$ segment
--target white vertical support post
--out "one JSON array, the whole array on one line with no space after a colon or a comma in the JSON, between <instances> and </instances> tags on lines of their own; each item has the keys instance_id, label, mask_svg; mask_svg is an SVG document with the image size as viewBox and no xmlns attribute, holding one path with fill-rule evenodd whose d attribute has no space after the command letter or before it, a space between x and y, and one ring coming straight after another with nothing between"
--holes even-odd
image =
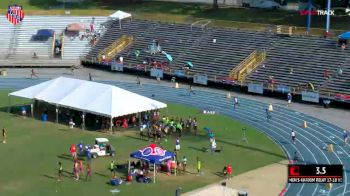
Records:
<instances>
[{"instance_id":1,"label":"white vertical support post","mask_svg":"<svg viewBox=\"0 0 350 196\"><path fill-rule=\"evenodd\" d=\"M175 164L175 168L174 173L176 177L177 175L177 161L175 157L174 156Z\"/></svg>"},{"instance_id":2,"label":"white vertical support post","mask_svg":"<svg viewBox=\"0 0 350 196\"><path fill-rule=\"evenodd\" d=\"M142 112L140 112L138 113L139 121L139 126L143 125L142 124Z\"/></svg>"},{"instance_id":3,"label":"white vertical support post","mask_svg":"<svg viewBox=\"0 0 350 196\"><path fill-rule=\"evenodd\" d=\"M82 117L82 129L85 130L85 112L83 112Z\"/></svg>"},{"instance_id":4,"label":"white vertical support post","mask_svg":"<svg viewBox=\"0 0 350 196\"><path fill-rule=\"evenodd\" d=\"M128 161L128 176L130 173L130 158Z\"/></svg>"},{"instance_id":5,"label":"white vertical support post","mask_svg":"<svg viewBox=\"0 0 350 196\"><path fill-rule=\"evenodd\" d=\"M154 174L153 181L155 184L156 171L155 164L154 162L154 166L153 170L154 168Z\"/></svg>"},{"instance_id":6,"label":"white vertical support post","mask_svg":"<svg viewBox=\"0 0 350 196\"><path fill-rule=\"evenodd\" d=\"M113 117L110 117L110 131L112 131L113 125Z\"/></svg>"},{"instance_id":7,"label":"white vertical support post","mask_svg":"<svg viewBox=\"0 0 350 196\"><path fill-rule=\"evenodd\" d=\"M58 106L56 104L56 123L58 123Z\"/></svg>"},{"instance_id":8,"label":"white vertical support post","mask_svg":"<svg viewBox=\"0 0 350 196\"><path fill-rule=\"evenodd\" d=\"M34 106L32 102L30 106L31 108L31 116L33 119L34 113Z\"/></svg>"},{"instance_id":9,"label":"white vertical support post","mask_svg":"<svg viewBox=\"0 0 350 196\"><path fill-rule=\"evenodd\" d=\"M8 105L7 112L10 113L11 107L11 97L12 96L8 95Z\"/></svg>"}]
</instances>

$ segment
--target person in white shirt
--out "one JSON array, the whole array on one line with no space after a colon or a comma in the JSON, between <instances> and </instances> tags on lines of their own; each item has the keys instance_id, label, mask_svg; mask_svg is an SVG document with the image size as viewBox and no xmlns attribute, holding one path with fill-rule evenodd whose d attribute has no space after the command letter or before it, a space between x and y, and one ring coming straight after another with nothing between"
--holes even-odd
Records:
<instances>
[{"instance_id":1,"label":"person in white shirt","mask_svg":"<svg viewBox=\"0 0 350 196\"><path fill-rule=\"evenodd\" d=\"M69 122L69 126L70 128L74 128L75 124L72 118L71 118Z\"/></svg>"},{"instance_id":2,"label":"person in white shirt","mask_svg":"<svg viewBox=\"0 0 350 196\"><path fill-rule=\"evenodd\" d=\"M235 109L237 105L238 107L238 98L236 96L234 99L234 109Z\"/></svg>"},{"instance_id":3,"label":"person in white shirt","mask_svg":"<svg viewBox=\"0 0 350 196\"><path fill-rule=\"evenodd\" d=\"M296 135L293 129L291 133L292 142L295 144L296 144Z\"/></svg>"},{"instance_id":4,"label":"person in white shirt","mask_svg":"<svg viewBox=\"0 0 350 196\"><path fill-rule=\"evenodd\" d=\"M216 149L217 145L215 139L211 142L211 152L214 153Z\"/></svg>"}]
</instances>

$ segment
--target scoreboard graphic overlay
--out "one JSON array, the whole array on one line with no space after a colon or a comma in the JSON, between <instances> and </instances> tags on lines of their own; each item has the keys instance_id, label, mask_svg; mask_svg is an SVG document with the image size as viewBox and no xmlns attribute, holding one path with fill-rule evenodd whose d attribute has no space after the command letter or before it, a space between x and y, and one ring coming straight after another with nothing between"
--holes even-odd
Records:
<instances>
[{"instance_id":1,"label":"scoreboard graphic overlay","mask_svg":"<svg viewBox=\"0 0 350 196\"><path fill-rule=\"evenodd\" d=\"M343 181L343 165L289 165L288 168L288 182L291 183L342 183Z\"/></svg>"}]
</instances>

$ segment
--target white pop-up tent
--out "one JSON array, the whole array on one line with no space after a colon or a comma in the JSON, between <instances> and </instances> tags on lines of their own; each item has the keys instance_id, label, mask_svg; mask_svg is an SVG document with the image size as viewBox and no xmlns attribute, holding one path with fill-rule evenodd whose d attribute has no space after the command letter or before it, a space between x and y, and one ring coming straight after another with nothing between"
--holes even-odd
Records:
<instances>
[{"instance_id":1,"label":"white pop-up tent","mask_svg":"<svg viewBox=\"0 0 350 196\"><path fill-rule=\"evenodd\" d=\"M111 85L88 81L63 77L58 77L58 78L44 82L34 86L10 93L9 96L14 96L43 101L54 105L58 108L59 107L74 109L83 112L83 123L84 119L85 113L89 113L109 117L112 122L112 118L132 114L168 107L165 103L160 102L117 87ZM58 110L56 109L56 121L58 121Z\"/></svg>"},{"instance_id":2,"label":"white pop-up tent","mask_svg":"<svg viewBox=\"0 0 350 196\"><path fill-rule=\"evenodd\" d=\"M120 28L121 30L121 20L125 19L126 18L132 17L132 15L130 13L124 12L120 10L117 11L109 16L109 18L111 18L113 20L119 20Z\"/></svg>"}]
</instances>

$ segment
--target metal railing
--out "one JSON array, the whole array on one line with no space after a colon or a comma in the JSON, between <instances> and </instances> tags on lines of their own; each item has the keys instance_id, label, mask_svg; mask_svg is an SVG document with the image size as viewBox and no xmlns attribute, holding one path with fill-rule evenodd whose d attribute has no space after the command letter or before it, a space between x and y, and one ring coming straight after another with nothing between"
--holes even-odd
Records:
<instances>
[{"instance_id":1,"label":"metal railing","mask_svg":"<svg viewBox=\"0 0 350 196\"><path fill-rule=\"evenodd\" d=\"M245 79L246 75L250 73L252 71L260 64L266 59L266 52L265 50L259 51L260 50L255 50L238 65L230 72L229 76L234 79L239 81L243 81Z\"/></svg>"},{"instance_id":2,"label":"metal railing","mask_svg":"<svg viewBox=\"0 0 350 196\"><path fill-rule=\"evenodd\" d=\"M133 36L129 36L123 35L122 37L117 40L109 46L101 51L99 53L98 57L97 57L99 61L105 61L103 60L110 61L115 57L116 53L117 54L123 50L130 45L133 41ZM105 54L105 60L103 57Z\"/></svg>"}]
</instances>

